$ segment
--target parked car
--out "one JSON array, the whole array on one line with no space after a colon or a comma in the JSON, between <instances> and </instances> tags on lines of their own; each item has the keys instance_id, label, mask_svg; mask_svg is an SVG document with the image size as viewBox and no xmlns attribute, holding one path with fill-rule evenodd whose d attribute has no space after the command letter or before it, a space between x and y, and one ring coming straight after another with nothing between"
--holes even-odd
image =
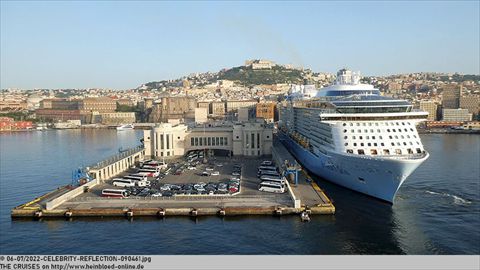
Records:
<instances>
[{"instance_id":1,"label":"parked car","mask_svg":"<svg viewBox=\"0 0 480 270\"><path fill-rule=\"evenodd\" d=\"M219 171L215 171L211 173L212 176L216 176L220 175Z\"/></svg>"},{"instance_id":2,"label":"parked car","mask_svg":"<svg viewBox=\"0 0 480 270\"><path fill-rule=\"evenodd\" d=\"M232 176L238 176L242 175L238 172L234 171L233 173L232 171Z\"/></svg>"},{"instance_id":3,"label":"parked car","mask_svg":"<svg viewBox=\"0 0 480 270\"><path fill-rule=\"evenodd\" d=\"M210 173L209 173L205 171L201 173L201 176L210 176Z\"/></svg>"},{"instance_id":4,"label":"parked car","mask_svg":"<svg viewBox=\"0 0 480 270\"><path fill-rule=\"evenodd\" d=\"M209 166L205 169L208 171L213 171L214 167L211 167Z\"/></svg>"}]
</instances>

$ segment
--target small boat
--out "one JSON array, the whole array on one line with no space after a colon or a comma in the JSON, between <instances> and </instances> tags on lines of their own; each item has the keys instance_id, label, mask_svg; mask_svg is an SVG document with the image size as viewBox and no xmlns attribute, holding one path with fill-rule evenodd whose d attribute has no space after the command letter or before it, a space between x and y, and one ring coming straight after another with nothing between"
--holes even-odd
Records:
<instances>
[{"instance_id":1,"label":"small boat","mask_svg":"<svg viewBox=\"0 0 480 270\"><path fill-rule=\"evenodd\" d=\"M301 214L301 219L303 222L307 222L310 221L310 218L308 214L309 213L303 212Z\"/></svg>"},{"instance_id":2,"label":"small boat","mask_svg":"<svg viewBox=\"0 0 480 270\"><path fill-rule=\"evenodd\" d=\"M134 128L133 124L124 124L126 125L122 125L118 127L116 127L117 131L129 130L133 130Z\"/></svg>"}]
</instances>

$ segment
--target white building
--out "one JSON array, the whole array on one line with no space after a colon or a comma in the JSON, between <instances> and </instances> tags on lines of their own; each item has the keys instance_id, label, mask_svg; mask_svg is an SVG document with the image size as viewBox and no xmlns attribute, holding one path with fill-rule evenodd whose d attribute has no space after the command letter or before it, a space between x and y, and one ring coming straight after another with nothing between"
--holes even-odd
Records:
<instances>
[{"instance_id":1,"label":"white building","mask_svg":"<svg viewBox=\"0 0 480 270\"><path fill-rule=\"evenodd\" d=\"M149 130L144 130L144 135L145 155L155 158L166 158L182 156L192 150L218 150L228 155L241 156L254 156L271 155L273 132L273 128L260 122L247 122L234 124L229 123L216 126L212 123L203 125L198 125L192 128L188 128L185 124L174 125L163 123Z\"/></svg>"}]
</instances>

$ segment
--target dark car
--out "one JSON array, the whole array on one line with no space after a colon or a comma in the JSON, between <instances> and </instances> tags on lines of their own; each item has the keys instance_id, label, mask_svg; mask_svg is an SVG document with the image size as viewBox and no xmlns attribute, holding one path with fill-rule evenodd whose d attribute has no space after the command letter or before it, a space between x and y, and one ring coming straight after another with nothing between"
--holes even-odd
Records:
<instances>
[{"instance_id":1,"label":"dark car","mask_svg":"<svg viewBox=\"0 0 480 270\"><path fill-rule=\"evenodd\" d=\"M172 197L174 193L170 191L164 191L163 193L162 191L162 196L165 197Z\"/></svg>"}]
</instances>

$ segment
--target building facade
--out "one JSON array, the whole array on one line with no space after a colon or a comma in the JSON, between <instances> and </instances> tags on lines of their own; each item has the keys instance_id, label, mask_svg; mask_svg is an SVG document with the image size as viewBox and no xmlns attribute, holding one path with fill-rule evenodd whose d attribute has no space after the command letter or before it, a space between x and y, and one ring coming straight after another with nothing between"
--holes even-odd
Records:
<instances>
[{"instance_id":1,"label":"building facade","mask_svg":"<svg viewBox=\"0 0 480 270\"><path fill-rule=\"evenodd\" d=\"M229 112L227 113L236 111L240 108L255 108L257 103L259 103L255 100L231 100L226 102L226 111Z\"/></svg>"},{"instance_id":2,"label":"building facade","mask_svg":"<svg viewBox=\"0 0 480 270\"><path fill-rule=\"evenodd\" d=\"M233 124L216 126L211 124L207 124L190 128L183 124L175 125L163 123L158 125L150 130L144 130L144 136L145 152L146 156L157 158L172 158L185 155L188 151L195 150L222 150L230 155L239 156L254 156L271 155L271 151L273 134L273 128L262 123L258 122L248 122Z\"/></svg>"},{"instance_id":3,"label":"building facade","mask_svg":"<svg viewBox=\"0 0 480 270\"><path fill-rule=\"evenodd\" d=\"M266 121L270 123L274 121L275 109L275 103L271 102L267 102L269 103L258 103L256 106L256 117L258 118L262 118Z\"/></svg>"},{"instance_id":4,"label":"building facade","mask_svg":"<svg viewBox=\"0 0 480 270\"><path fill-rule=\"evenodd\" d=\"M442 112L443 117L443 121L454 122L458 122L471 121L472 119L472 114L467 111L469 110L465 109L443 109L443 114Z\"/></svg>"},{"instance_id":5,"label":"building facade","mask_svg":"<svg viewBox=\"0 0 480 270\"><path fill-rule=\"evenodd\" d=\"M462 87L459 85L452 84L444 86L443 90L442 99L442 107L445 109L458 109L459 107L459 102L461 94Z\"/></svg>"},{"instance_id":6,"label":"building facade","mask_svg":"<svg viewBox=\"0 0 480 270\"><path fill-rule=\"evenodd\" d=\"M115 112L111 113L101 113L99 114L100 120L101 123L107 125L115 125L124 124L135 123L136 121L136 117L134 112Z\"/></svg>"},{"instance_id":7,"label":"building facade","mask_svg":"<svg viewBox=\"0 0 480 270\"><path fill-rule=\"evenodd\" d=\"M459 104L460 108L465 109L467 109L470 114L471 112L473 116L477 118L480 113L480 96L476 95L471 95L473 96L466 96L460 97L460 101Z\"/></svg>"},{"instance_id":8,"label":"building facade","mask_svg":"<svg viewBox=\"0 0 480 270\"><path fill-rule=\"evenodd\" d=\"M429 113L427 120L430 121L437 121L438 119L437 115L438 113L438 104L433 101L420 101L420 109L424 111Z\"/></svg>"}]
</instances>

